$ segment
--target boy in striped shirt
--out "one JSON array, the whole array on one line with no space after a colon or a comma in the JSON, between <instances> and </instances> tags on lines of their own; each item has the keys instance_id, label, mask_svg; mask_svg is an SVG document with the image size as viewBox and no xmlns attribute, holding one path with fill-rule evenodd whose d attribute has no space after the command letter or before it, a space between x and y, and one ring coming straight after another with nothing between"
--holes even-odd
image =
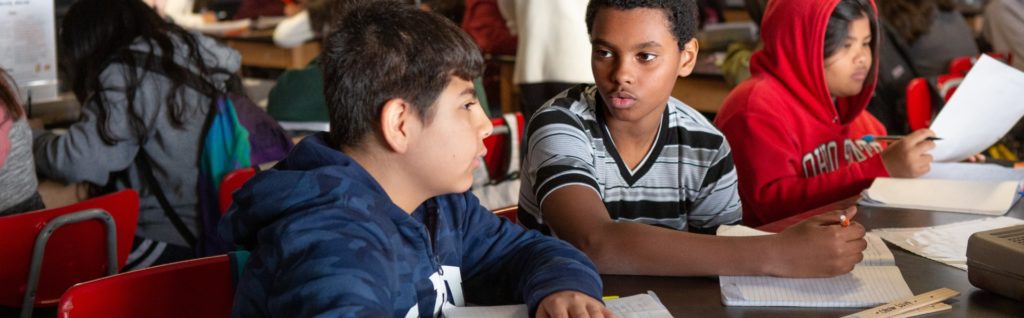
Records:
<instances>
[{"instance_id":1,"label":"boy in striped shirt","mask_svg":"<svg viewBox=\"0 0 1024 318\"><path fill-rule=\"evenodd\" d=\"M670 96L677 76L688 76L694 67L698 50L696 38L697 8L693 1L663 0L591 0L586 15L593 48L591 59L596 85L581 85L565 91L542 107L528 124L519 215L525 225L545 230L577 246L593 260L601 273L682 276L711 275L764 275L798 277L825 277L847 273L862 259L864 228L857 224L844 228L839 223L840 215L851 217L855 210L834 211L815 216L779 234L760 237L719 237L710 235L719 225L740 223L741 214L736 175L729 146L723 135L696 111Z\"/></svg>"}]
</instances>

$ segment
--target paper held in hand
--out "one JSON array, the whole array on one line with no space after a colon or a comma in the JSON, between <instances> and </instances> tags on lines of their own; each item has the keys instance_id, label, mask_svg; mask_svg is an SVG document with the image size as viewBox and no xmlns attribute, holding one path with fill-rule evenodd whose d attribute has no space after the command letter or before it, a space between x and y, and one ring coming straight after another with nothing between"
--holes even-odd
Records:
<instances>
[{"instance_id":1,"label":"paper held in hand","mask_svg":"<svg viewBox=\"0 0 1024 318\"><path fill-rule=\"evenodd\" d=\"M972 68L954 94L934 120L930 127L942 140L936 142L936 148L931 151L936 162L953 162L965 159L984 150L996 142L1012 128L1024 114L1024 73L983 54Z\"/></svg>"}]
</instances>

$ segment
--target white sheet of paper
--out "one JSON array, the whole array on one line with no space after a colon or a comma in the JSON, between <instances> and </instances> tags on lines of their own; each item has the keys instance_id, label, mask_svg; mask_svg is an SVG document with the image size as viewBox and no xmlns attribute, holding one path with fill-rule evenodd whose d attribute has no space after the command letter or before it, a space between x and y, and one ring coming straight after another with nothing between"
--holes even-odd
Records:
<instances>
[{"instance_id":1,"label":"white sheet of paper","mask_svg":"<svg viewBox=\"0 0 1024 318\"><path fill-rule=\"evenodd\" d=\"M605 301L606 307L619 318L672 318L671 314L665 306L658 300L653 292L649 291L648 293L629 296ZM444 317L479 317L502 318L522 318L529 317L528 309L525 304L517 305L493 306L474 306L462 307L448 306L443 309Z\"/></svg>"},{"instance_id":2,"label":"white sheet of paper","mask_svg":"<svg viewBox=\"0 0 1024 318\"><path fill-rule=\"evenodd\" d=\"M829 278L787 278L760 276L723 276L719 277L723 303L728 306L781 306L804 307L868 307L911 296L911 292L899 269L895 264L894 257L885 244L878 236L869 234L864 237L868 243L863 260L849 273ZM716 235L725 236L751 236L771 234L742 226L720 226Z\"/></svg>"},{"instance_id":3,"label":"white sheet of paper","mask_svg":"<svg viewBox=\"0 0 1024 318\"><path fill-rule=\"evenodd\" d=\"M875 179L870 188L865 190L859 204L869 206L894 207L913 209L991 215L1003 215L1013 206L1017 198L1017 181L982 181L960 180L916 179L889 178L880 177Z\"/></svg>"},{"instance_id":4,"label":"white sheet of paper","mask_svg":"<svg viewBox=\"0 0 1024 318\"><path fill-rule=\"evenodd\" d=\"M1024 220L1010 217L995 217L961 222L937 226L918 228L892 228L876 229L871 232L900 247L916 254L967 271L966 258L967 243L970 235L977 232L1024 224Z\"/></svg>"},{"instance_id":5,"label":"white sheet of paper","mask_svg":"<svg viewBox=\"0 0 1024 318\"><path fill-rule=\"evenodd\" d=\"M993 144L1009 131L1024 114L1024 73L987 56L983 55L972 68L954 94L935 119L930 128L943 140L936 141L936 148L931 151L936 162L949 162L960 161L980 152Z\"/></svg>"},{"instance_id":6,"label":"white sheet of paper","mask_svg":"<svg viewBox=\"0 0 1024 318\"><path fill-rule=\"evenodd\" d=\"M1015 169L994 164L968 163L957 162L955 163L932 163L930 172L918 178L927 179L962 180L989 181L1019 181L1024 180L1024 169Z\"/></svg>"}]
</instances>

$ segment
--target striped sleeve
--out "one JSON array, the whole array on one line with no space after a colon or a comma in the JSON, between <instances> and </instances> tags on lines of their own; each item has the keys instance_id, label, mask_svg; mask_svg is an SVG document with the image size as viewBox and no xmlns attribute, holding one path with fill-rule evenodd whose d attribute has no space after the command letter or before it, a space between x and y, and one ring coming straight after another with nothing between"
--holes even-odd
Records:
<instances>
[{"instance_id":1,"label":"striped sleeve","mask_svg":"<svg viewBox=\"0 0 1024 318\"><path fill-rule=\"evenodd\" d=\"M596 176L595 157L590 137L584 128L583 123L565 107L545 107L530 120L528 131L527 166L524 167L526 175L533 176L533 181L529 190L533 192L537 207L542 206L543 201L553 191L568 185L581 185L589 187L600 193Z\"/></svg>"},{"instance_id":2,"label":"striped sleeve","mask_svg":"<svg viewBox=\"0 0 1024 318\"><path fill-rule=\"evenodd\" d=\"M728 142L723 138L712 164L704 173L698 193L689 210L688 217L688 224L691 232L712 233L719 225L728 224L737 224L741 221L742 213L742 208L738 192L738 181Z\"/></svg>"}]
</instances>

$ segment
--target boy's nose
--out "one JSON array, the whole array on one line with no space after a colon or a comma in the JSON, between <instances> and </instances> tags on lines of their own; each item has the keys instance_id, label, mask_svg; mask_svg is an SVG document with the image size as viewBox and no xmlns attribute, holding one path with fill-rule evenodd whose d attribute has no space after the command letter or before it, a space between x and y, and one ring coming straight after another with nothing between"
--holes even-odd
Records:
<instances>
[{"instance_id":1,"label":"boy's nose","mask_svg":"<svg viewBox=\"0 0 1024 318\"><path fill-rule=\"evenodd\" d=\"M616 83L621 85L626 84L633 84L635 79L631 68L627 60L622 59L616 63L613 70L613 79Z\"/></svg>"},{"instance_id":2,"label":"boy's nose","mask_svg":"<svg viewBox=\"0 0 1024 318\"><path fill-rule=\"evenodd\" d=\"M476 117L477 122L478 120L478 125L477 125L482 137L490 136L493 132L494 127L490 119L484 114L482 109Z\"/></svg>"}]
</instances>

